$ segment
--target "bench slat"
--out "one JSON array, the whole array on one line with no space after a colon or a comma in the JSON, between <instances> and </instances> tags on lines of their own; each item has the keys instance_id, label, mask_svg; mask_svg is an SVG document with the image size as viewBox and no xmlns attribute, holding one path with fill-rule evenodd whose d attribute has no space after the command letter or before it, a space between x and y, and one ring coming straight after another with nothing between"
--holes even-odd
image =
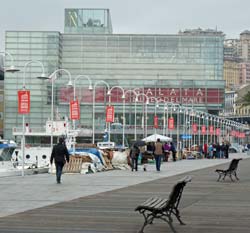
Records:
<instances>
[{"instance_id":1,"label":"bench slat","mask_svg":"<svg viewBox=\"0 0 250 233\"><path fill-rule=\"evenodd\" d=\"M168 199L162 199L161 202L160 200L158 204L153 207L158 210L159 210L163 209L166 205L168 201Z\"/></svg>"},{"instance_id":2,"label":"bench slat","mask_svg":"<svg viewBox=\"0 0 250 233\"><path fill-rule=\"evenodd\" d=\"M151 198L150 198L146 201L137 207L136 210L142 209L159 210L160 210L165 207L168 201L168 199L164 199L157 197L153 197Z\"/></svg>"},{"instance_id":3,"label":"bench slat","mask_svg":"<svg viewBox=\"0 0 250 233\"><path fill-rule=\"evenodd\" d=\"M158 197L152 197L148 199L143 203L140 205L145 206L147 206L152 204L156 202L155 201L159 200L158 199Z\"/></svg>"}]
</instances>

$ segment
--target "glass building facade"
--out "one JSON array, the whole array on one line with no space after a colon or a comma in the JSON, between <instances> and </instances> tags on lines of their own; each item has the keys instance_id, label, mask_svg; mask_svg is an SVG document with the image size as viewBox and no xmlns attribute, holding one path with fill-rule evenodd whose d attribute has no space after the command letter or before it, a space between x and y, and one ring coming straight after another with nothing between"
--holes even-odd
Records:
<instances>
[{"instance_id":1,"label":"glass building facade","mask_svg":"<svg viewBox=\"0 0 250 233\"><path fill-rule=\"evenodd\" d=\"M31 127L42 127L50 116L51 102L51 83L37 79L41 72L41 67L36 63L29 64L24 71L25 64L31 60L38 60L44 64L47 75L60 68L66 69L72 74L72 81L78 75L86 75L94 82L103 80L111 86L120 86L127 90L137 88L137 93L143 93L150 97L150 102L155 102L155 97L161 104L161 109L157 109L160 119L164 113L164 100L215 114L224 106L223 51L223 44L224 36L220 33L214 32L197 34L188 31L174 35L164 35L112 34L112 28L109 11L105 9L65 9L65 33L56 32L12 31L6 31L6 51L10 52L15 59L15 65L23 71L15 74L6 74L5 81L5 110L4 135L7 139L12 137L12 128L22 126L22 116L17 114L17 91L22 88L23 78L26 82L26 88L31 91L31 111L26 117L26 121ZM77 123L78 127L92 128L93 106L92 92L88 90L88 79L78 79L76 85L76 93L81 105L81 118ZM55 96L55 115L69 117L69 100L73 98L73 89L65 86L69 77L64 73L60 73L54 84ZM105 127L105 108L108 101L103 84L98 84L96 88L95 105L95 123L96 133L101 135ZM115 122L122 122L123 104L120 91L116 88L112 93L111 102L115 107ZM125 104L125 118L127 127L135 125L133 95L127 94ZM153 103L148 106L148 125L153 124L153 119L155 108ZM141 118L143 114L144 104L138 104L137 126L141 124ZM86 24L90 18L96 24ZM133 133L127 130L126 134ZM11 62L7 60L7 65Z\"/></svg>"}]
</instances>

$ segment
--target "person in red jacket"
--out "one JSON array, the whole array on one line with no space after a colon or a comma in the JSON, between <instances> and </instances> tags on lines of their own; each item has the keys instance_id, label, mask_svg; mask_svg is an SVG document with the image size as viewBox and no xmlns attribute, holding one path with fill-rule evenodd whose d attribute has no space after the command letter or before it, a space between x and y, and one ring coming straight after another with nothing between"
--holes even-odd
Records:
<instances>
[{"instance_id":1,"label":"person in red jacket","mask_svg":"<svg viewBox=\"0 0 250 233\"><path fill-rule=\"evenodd\" d=\"M208 147L206 143L205 143L203 147L204 155L206 159L208 155Z\"/></svg>"}]
</instances>

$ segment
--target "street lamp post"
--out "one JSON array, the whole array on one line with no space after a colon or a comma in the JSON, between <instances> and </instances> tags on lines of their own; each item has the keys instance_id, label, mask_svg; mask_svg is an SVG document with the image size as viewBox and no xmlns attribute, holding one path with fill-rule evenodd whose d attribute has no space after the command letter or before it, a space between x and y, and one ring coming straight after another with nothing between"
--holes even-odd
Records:
<instances>
[{"instance_id":1,"label":"street lamp post","mask_svg":"<svg viewBox=\"0 0 250 233\"><path fill-rule=\"evenodd\" d=\"M179 138L180 131L179 133L180 129L180 118L179 114L181 113L181 108L180 104L174 104L174 111L178 112L177 113L176 119L177 119L176 125L177 125L176 130L176 134L177 140L176 139L177 146L177 150L179 156L180 147Z\"/></svg>"},{"instance_id":2,"label":"street lamp post","mask_svg":"<svg viewBox=\"0 0 250 233\"><path fill-rule=\"evenodd\" d=\"M159 108L159 102L157 98L155 97L151 97L149 98L154 99L155 103L154 110L154 117L158 116L157 115L157 108ZM156 127L154 127L154 132L156 135L157 132Z\"/></svg>"},{"instance_id":3,"label":"street lamp post","mask_svg":"<svg viewBox=\"0 0 250 233\"><path fill-rule=\"evenodd\" d=\"M52 86L51 99L51 152L53 148L53 138L54 122L54 83L57 78L56 74L59 72L63 72L62 71L66 73L69 77L69 81L67 85L70 86L72 86L72 79L71 75L69 71L65 69L58 69L54 71L49 77L49 78L51 81Z\"/></svg>"},{"instance_id":4,"label":"street lamp post","mask_svg":"<svg viewBox=\"0 0 250 233\"><path fill-rule=\"evenodd\" d=\"M134 99L135 105L135 110L134 115L135 113L134 119L135 117L134 124L134 139L136 142L137 138L137 128L136 130L137 126L136 118L137 118L136 104L138 101L137 94L135 90L137 89L132 89L134 90L129 90L125 91L124 96L125 94L125 98L127 93L133 93L135 96L135 101Z\"/></svg>"},{"instance_id":5,"label":"street lamp post","mask_svg":"<svg viewBox=\"0 0 250 233\"><path fill-rule=\"evenodd\" d=\"M216 143L217 145L216 138L216 125L217 119L215 115L214 118L214 124L213 122L214 126L213 128L214 128L213 134L215 134L213 136L215 145Z\"/></svg>"},{"instance_id":6,"label":"street lamp post","mask_svg":"<svg viewBox=\"0 0 250 233\"><path fill-rule=\"evenodd\" d=\"M76 98L76 81L80 78L84 78L88 80L89 84L88 90L93 90L92 83L91 79L88 76L84 75L79 75L75 77L73 84L73 97L75 102ZM75 119L73 121L74 138L73 141L74 139L73 146L73 154L75 154L75 149L76 139L75 132L76 128ZM80 107L80 102L79 105ZM80 112L80 109L79 110Z\"/></svg>"},{"instance_id":7,"label":"street lamp post","mask_svg":"<svg viewBox=\"0 0 250 233\"><path fill-rule=\"evenodd\" d=\"M142 96L146 98L145 114L145 127L144 136L147 137L147 106L149 103L149 98L146 94L142 93L138 93L140 94L136 94L138 95L136 96L139 101L138 97ZM144 123L143 126L144 128Z\"/></svg>"},{"instance_id":8,"label":"street lamp post","mask_svg":"<svg viewBox=\"0 0 250 233\"><path fill-rule=\"evenodd\" d=\"M192 109L190 109L190 112L188 109L188 120L189 124L188 133L189 135L188 144L191 151L192 143L192 136L191 132L192 122L191 121Z\"/></svg>"},{"instance_id":9,"label":"street lamp post","mask_svg":"<svg viewBox=\"0 0 250 233\"><path fill-rule=\"evenodd\" d=\"M107 94L109 97L109 105L111 105L111 96L112 90L116 89L120 89L122 92L122 97L121 97L123 101L123 123L122 138L122 146L124 149L125 141L125 94L124 89L120 86L114 86L108 90ZM109 141L110 139L110 121L109 124L109 133L108 131L109 137Z\"/></svg>"},{"instance_id":10,"label":"street lamp post","mask_svg":"<svg viewBox=\"0 0 250 233\"><path fill-rule=\"evenodd\" d=\"M206 129L207 136L206 134L207 138L207 145L209 146L210 145L209 138L209 116L207 113L205 118L206 120L206 125L207 131Z\"/></svg>"},{"instance_id":11,"label":"street lamp post","mask_svg":"<svg viewBox=\"0 0 250 233\"><path fill-rule=\"evenodd\" d=\"M20 71L21 70L17 69L14 65L14 59L12 55L10 55L12 54L6 51L0 51L0 54L3 54L9 56L11 60L11 64L10 67L4 69L5 72L11 72L12 73Z\"/></svg>"},{"instance_id":12,"label":"street lamp post","mask_svg":"<svg viewBox=\"0 0 250 233\"><path fill-rule=\"evenodd\" d=\"M195 112L192 106L190 114L190 128L191 142L191 149L194 144L195 146L195 133L193 131L193 125L195 121L194 116L195 116Z\"/></svg>"},{"instance_id":13,"label":"street lamp post","mask_svg":"<svg viewBox=\"0 0 250 233\"><path fill-rule=\"evenodd\" d=\"M168 112L169 107L168 109L169 102L165 102L164 105L164 118L165 124L163 125L167 125L165 127L166 130L165 135L168 136L169 136L169 123L168 125L169 111ZM165 117L165 110L167 110L167 114Z\"/></svg>"},{"instance_id":14,"label":"street lamp post","mask_svg":"<svg viewBox=\"0 0 250 233\"><path fill-rule=\"evenodd\" d=\"M26 70L28 66L29 65L33 63L36 63L40 65L42 69L42 72L40 76L36 78L46 78L45 74L44 73L44 68L43 64L39 61L35 60L31 60L33 61L30 61L26 63L25 63L24 67L23 80L23 84L22 89L25 90L26 90L26 81L25 83L26 75ZM21 142L22 150L22 176L24 176L24 166L25 150L25 114L23 114L22 125L22 144Z\"/></svg>"},{"instance_id":15,"label":"street lamp post","mask_svg":"<svg viewBox=\"0 0 250 233\"><path fill-rule=\"evenodd\" d=\"M93 110L92 123L92 142L94 145L95 141L95 90L97 85L100 84L104 84L108 89L109 91L110 87L109 84L106 82L102 80L98 80L100 81L96 81L94 84L93 93L93 107L92 112Z\"/></svg>"},{"instance_id":16,"label":"street lamp post","mask_svg":"<svg viewBox=\"0 0 250 233\"><path fill-rule=\"evenodd\" d=\"M201 116L200 112L197 112L198 124L198 146L202 145L201 144L201 125L200 127L201 121Z\"/></svg>"}]
</instances>

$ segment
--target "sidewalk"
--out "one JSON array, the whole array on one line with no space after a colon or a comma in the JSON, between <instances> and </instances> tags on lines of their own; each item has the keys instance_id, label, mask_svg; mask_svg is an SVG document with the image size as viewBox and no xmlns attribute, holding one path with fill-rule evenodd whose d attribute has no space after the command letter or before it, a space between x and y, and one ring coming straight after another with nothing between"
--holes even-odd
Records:
<instances>
[{"instance_id":1,"label":"sidewalk","mask_svg":"<svg viewBox=\"0 0 250 233\"><path fill-rule=\"evenodd\" d=\"M222 160L185 160L174 163L164 164L162 172L158 173L154 171L154 167L150 167L150 171L146 172L116 171L96 174L86 176L68 175L64 176L64 184L56 186L53 175L40 175L23 177L17 177L9 179L1 179L1 213L19 212L28 208L26 204L32 210L0 218L0 232L7 233L96 233L128 233L137 232L141 227L143 220L142 216L135 212L134 208L147 198L154 195L167 197L174 183L185 175L191 175L193 179L184 190L183 197L180 204L181 218L188 225L182 226L174 219L174 226L178 233L245 233L249 232L250 206L249 200L250 184L249 171L250 159L245 159L239 163L239 174L240 181L234 182L227 180L223 182L216 182L217 176L214 172L215 168L226 168L229 164L221 164L230 161ZM169 226L164 222L157 220L145 229L144 233L160 233L171 232ZM180 173L180 166L187 173L167 177L174 172L167 169L175 169L176 173ZM40 203L42 208L34 209ZM77 196L82 196L81 198L73 199ZM235 157L244 157L239 154ZM91 193L96 195L86 196Z\"/></svg>"},{"instance_id":2,"label":"sidewalk","mask_svg":"<svg viewBox=\"0 0 250 233\"><path fill-rule=\"evenodd\" d=\"M0 197L0 217L6 216L36 208L50 205L61 202L72 200L78 198L118 189L142 183L176 175L195 170L213 166L229 162L229 160L223 159L203 159L199 160L182 160L175 162L162 163L161 172L156 172L155 165L153 164L148 165L147 172L142 171L142 167L138 172L132 172L129 170L116 170L85 175L75 174L63 174L61 185L57 185L55 181L55 175L49 174L45 174L31 175L23 177L18 176L12 177L0 177L0 184L1 188ZM230 160L234 157L250 158L250 157L245 154L230 154Z\"/></svg>"}]
</instances>

